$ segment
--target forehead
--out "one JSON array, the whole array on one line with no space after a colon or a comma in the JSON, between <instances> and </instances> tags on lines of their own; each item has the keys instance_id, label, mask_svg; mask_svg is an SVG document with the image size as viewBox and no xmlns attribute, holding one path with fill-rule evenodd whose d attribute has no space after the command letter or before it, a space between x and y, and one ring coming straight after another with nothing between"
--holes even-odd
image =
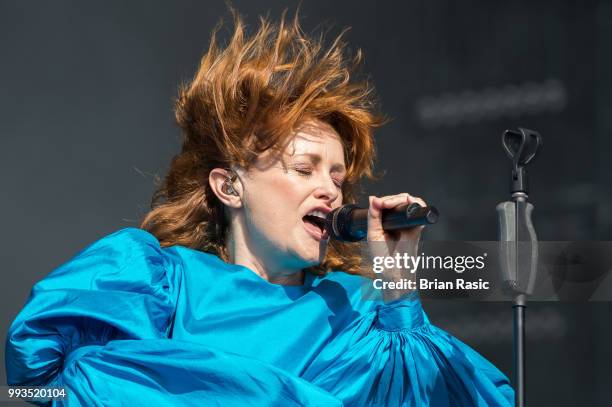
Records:
<instances>
[{"instance_id":1,"label":"forehead","mask_svg":"<svg viewBox=\"0 0 612 407\"><path fill-rule=\"evenodd\" d=\"M284 167L287 161L295 157L305 156L318 162L322 161L337 169L345 169L344 148L340 137L330 124L317 120L309 120L302 123L298 126L294 132L279 149L270 149L262 153L253 164L253 168L262 171L266 170L280 164Z\"/></svg>"},{"instance_id":2,"label":"forehead","mask_svg":"<svg viewBox=\"0 0 612 407\"><path fill-rule=\"evenodd\" d=\"M310 120L301 124L296 130L293 136L288 141L284 150L284 155L290 156L307 153L320 155L324 158L344 163L344 151L341 139L337 132L328 124L317 120Z\"/></svg>"}]
</instances>

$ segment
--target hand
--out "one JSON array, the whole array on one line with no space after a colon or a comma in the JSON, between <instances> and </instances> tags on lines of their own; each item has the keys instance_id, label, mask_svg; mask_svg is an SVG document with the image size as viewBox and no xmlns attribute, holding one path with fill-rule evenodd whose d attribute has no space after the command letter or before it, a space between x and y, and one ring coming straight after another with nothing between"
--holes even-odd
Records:
<instances>
[{"instance_id":1,"label":"hand","mask_svg":"<svg viewBox=\"0 0 612 407\"><path fill-rule=\"evenodd\" d=\"M421 233L424 226L420 226L393 232L387 232L383 230L382 223L382 210L394 208L403 204L417 203L422 206L427 206L425 202L421 198L415 197L407 193L400 194L381 197L369 196L368 224L368 229L367 238L368 242L373 241L384 241L389 243L401 240L406 240L419 241Z\"/></svg>"},{"instance_id":2,"label":"hand","mask_svg":"<svg viewBox=\"0 0 612 407\"><path fill-rule=\"evenodd\" d=\"M417 226L412 228L395 231L384 231L382 225L382 213L383 209L391 209L404 204L417 203L422 206L427 206L425 202L420 198L412 196L407 193L381 197L370 196L369 199L367 240L369 253L369 258L378 257L394 257L399 253L402 257L405 252L410 256L417 256L418 246L422 230L425 226ZM409 273L404 269L385 269L384 275L377 275L376 278L384 277L384 281L400 281L402 277L412 276L413 280L415 277L415 273ZM393 292L383 292L385 300L392 300L400 297L406 292L398 290Z\"/></svg>"}]
</instances>

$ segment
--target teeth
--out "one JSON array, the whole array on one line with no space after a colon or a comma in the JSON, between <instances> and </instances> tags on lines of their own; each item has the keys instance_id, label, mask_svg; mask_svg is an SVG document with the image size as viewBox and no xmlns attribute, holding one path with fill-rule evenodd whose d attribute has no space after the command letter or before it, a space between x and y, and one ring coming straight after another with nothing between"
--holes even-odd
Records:
<instances>
[{"instance_id":1,"label":"teeth","mask_svg":"<svg viewBox=\"0 0 612 407\"><path fill-rule=\"evenodd\" d=\"M326 217L325 213L322 212L322 211L314 210L316 211L312 211L307 215L319 217L325 219Z\"/></svg>"}]
</instances>

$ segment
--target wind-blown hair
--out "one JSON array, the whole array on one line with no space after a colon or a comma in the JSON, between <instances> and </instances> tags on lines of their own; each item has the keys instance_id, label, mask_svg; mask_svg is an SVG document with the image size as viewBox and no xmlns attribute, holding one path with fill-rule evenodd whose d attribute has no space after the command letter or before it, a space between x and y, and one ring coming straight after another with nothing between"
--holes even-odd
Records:
<instances>
[{"instance_id":1,"label":"wind-blown hair","mask_svg":"<svg viewBox=\"0 0 612 407\"><path fill-rule=\"evenodd\" d=\"M153 197L151 210L140 225L157 237L163 246L181 245L215 254L229 262L226 243L228 225L223 206L209 186L209 174L213 168L229 168L236 165L248 169L260 153L270 149L279 149L292 135L295 128L305 119L318 119L331 125L339 134L344 148L347 173L342 189L345 203L355 203L355 183L364 176L371 178L374 155L373 129L381 125L385 118L375 112L371 88L365 80L355 81L355 73L362 61L361 50L350 56L343 39L344 31L326 48L323 33L312 39L302 31L296 14L292 21L287 21L284 13L277 24L262 16L257 32L250 36L245 33L245 26L240 16L232 10L234 22L233 36L225 48L219 48L216 38L221 23L214 29L209 47L193 80L180 88L175 108L176 120L183 133L182 150L172 160L168 173ZM356 246L330 240L326 257L321 265L308 270L319 275L335 269L357 274L360 260Z\"/></svg>"}]
</instances>

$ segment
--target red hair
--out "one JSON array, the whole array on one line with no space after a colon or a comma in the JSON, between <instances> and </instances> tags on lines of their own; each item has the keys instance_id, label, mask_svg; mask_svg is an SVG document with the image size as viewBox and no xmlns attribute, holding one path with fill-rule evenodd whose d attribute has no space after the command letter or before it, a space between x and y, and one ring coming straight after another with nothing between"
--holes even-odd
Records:
<instances>
[{"instance_id":1,"label":"red hair","mask_svg":"<svg viewBox=\"0 0 612 407\"><path fill-rule=\"evenodd\" d=\"M355 202L355 184L364 176L371 177L374 155L373 129L382 124L384 117L374 112L371 86L364 80L354 80L355 72L363 60L361 50L349 57L343 38L344 31L326 48L323 35L311 38L304 34L299 24L297 12L292 22L287 22L284 12L278 24L271 23L267 18L261 17L258 29L253 35L247 36L242 18L234 12L234 30L232 38L224 49L218 46L216 38L220 25L214 30L208 51L203 57L194 79L180 88L175 110L176 120L183 133L182 150L173 159L167 174L152 200L152 208L140 226L155 235L163 246L181 245L216 254L227 262L226 236L227 224L222 205L208 184L210 170L217 168L227 168L236 165L247 169L263 151L280 148L301 122L309 117L329 123L338 133L344 146L347 173L343 188L344 203ZM324 263L310 271L322 273L335 269L357 273L360 260L356 246L331 241Z\"/></svg>"}]
</instances>

